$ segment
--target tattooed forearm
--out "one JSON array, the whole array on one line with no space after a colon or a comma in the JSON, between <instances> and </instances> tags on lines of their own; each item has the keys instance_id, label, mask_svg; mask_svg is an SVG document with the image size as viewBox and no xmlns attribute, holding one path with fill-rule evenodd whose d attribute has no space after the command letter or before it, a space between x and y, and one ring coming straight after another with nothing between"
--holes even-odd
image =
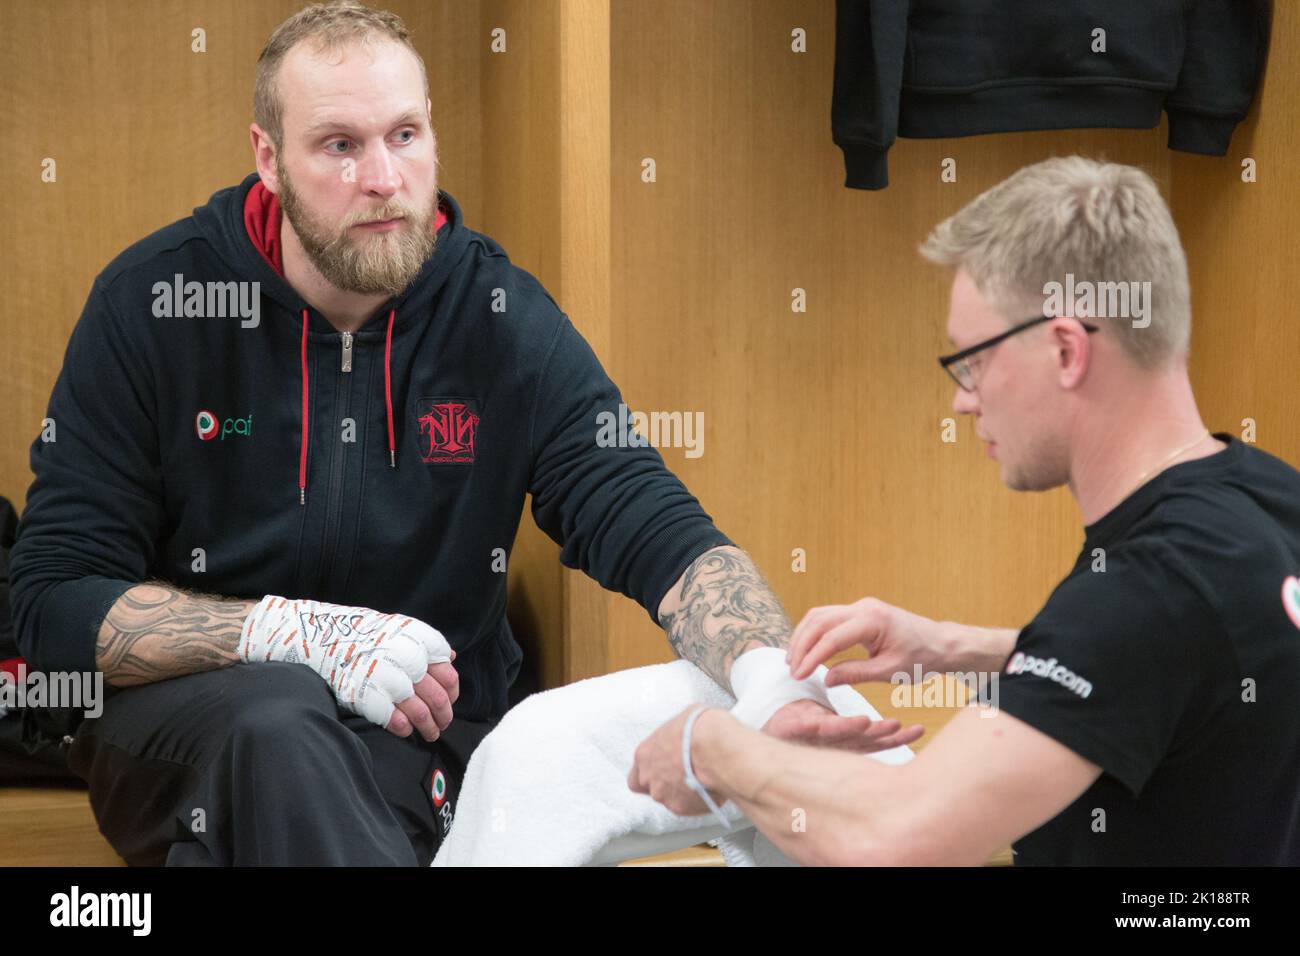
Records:
<instances>
[{"instance_id":1,"label":"tattooed forearm","mask_svg":"<svg viewBox=\"0 0 1300 956\"><path fill-rule=\"evenodd\" d=\"M729 676L732 663L743 651L762 646L787 647L792 628L779 602L748 555L735 547L720 547L707 552L694 561L664 598L659 608L659 621L667 632L670 643L679 656L692 661L722 686L730 689Z\"/></svg>"},{"instance_id":2,"label":"tattooed forearm","mask_svg":"<svg viewBox=\"0 0 1300 956\"><path fill-rule=\"evenodd\" d=\"M115 602L101 625L96 646L96 665L110 685L121 687L150 683L184 675L221 668L236 662L241 626L257 602L190 593L161 582L148 582L132 587Z\"/></svg>"}]
</instances>

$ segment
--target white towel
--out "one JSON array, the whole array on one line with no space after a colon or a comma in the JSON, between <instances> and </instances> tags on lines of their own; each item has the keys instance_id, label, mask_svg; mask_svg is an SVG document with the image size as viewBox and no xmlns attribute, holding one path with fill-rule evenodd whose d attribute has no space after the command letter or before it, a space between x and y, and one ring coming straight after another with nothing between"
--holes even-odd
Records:
<instances>
[{"instance_id":1,"label":"white towel","mask_svg":"<svg viewBox=\"0 0 1300 956\"><path fill-rule=\"evenodd\" d=\"M626 785L636 747L660 725L692 704L731 709L735 700L692 662L680 661L621 671L530 696L513 708L475 750L458 797L452 829L431 865L538 865L559 866L609 864L716 840L728 865L779 865L791 863L729 801L722 809L734 828L726 832L712 815L677 816L645 794L634 793ZM830 698L840 714L880 719L880 714L850 686L831 687ZM914 757L910 748L903 746L870 755L884 763L905 763Z\"/></svg>"}]
</instances>

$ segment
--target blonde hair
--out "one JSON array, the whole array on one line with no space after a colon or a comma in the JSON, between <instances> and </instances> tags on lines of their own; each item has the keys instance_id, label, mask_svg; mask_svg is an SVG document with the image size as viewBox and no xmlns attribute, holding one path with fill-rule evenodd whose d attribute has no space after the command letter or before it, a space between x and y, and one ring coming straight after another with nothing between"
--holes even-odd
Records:
<instances>
[{"instance_id":1,"label":"blonde hair","mask_svg":"<svg viewBox=\"0 0 1300 956\"><path fill-rule=\"evenodd\" d=\"M279 97L276 79L280 64L289 51L300 41L312 39L316 52L335 52L354 42L368 43L376 37L401 43L411 51L419 63L426 99L428 95L428 81L424 61L410 40L410 33L401 18L393 13L371 9L353 0L336 0L330 3L317 3L303 9L279 25L272 34L257 61L254 100L254 118L278 149L283 141L283 107Z\"/></svg>"},{"instance_id":2,"label":"blonde hair","mask_svg":"<svg viewBox=\"0 0 1300 956\"><path fill-rule=\"evenodd\" d=\"M1050 159L1025 168L985 192L935 228L918 251L931 262L966 270L983 296L1010 321L1023 320L1044 307L1050 282L1065 284L1070 274L1076 286L1083 280L1096 284L1150 282L1149 325L1137 327L1126 318L1101 317L1101 322L1139 366L1150 369L1188 351L1191 331L1190 295L1185 254L1169 210L1149 174L1135 167L1071 156Z\"/></svg>"}]
</instances>

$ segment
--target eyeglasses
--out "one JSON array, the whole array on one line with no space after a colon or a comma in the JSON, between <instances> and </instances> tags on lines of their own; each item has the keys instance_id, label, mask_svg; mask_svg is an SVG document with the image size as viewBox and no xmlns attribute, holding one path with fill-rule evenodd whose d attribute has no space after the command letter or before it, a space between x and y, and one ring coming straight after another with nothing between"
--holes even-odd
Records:
<instances>
[{"instance_id":1,"label":"eyeglasses","mask_svg":"<svg viewBox=\"0 0 1300 956\"><path fill-rule=\"evenodd\" d=\"M938 361L943 369L963 390L972 392L976 389L973 370L969 359L977 353L987 349L1024 330L1059 317L1042 315L1027 320L1014 326L1002 333L953 354L941 357ZM1099 327L1080 321L1080 325L1090 334L1097 331Z\"/></svg>"}]
</instances>

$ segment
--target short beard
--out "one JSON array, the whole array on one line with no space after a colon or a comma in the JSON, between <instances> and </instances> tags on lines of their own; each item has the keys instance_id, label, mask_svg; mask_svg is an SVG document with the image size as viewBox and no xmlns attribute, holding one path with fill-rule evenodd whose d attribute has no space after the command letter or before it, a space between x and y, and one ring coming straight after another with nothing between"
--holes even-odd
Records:
<instances>
[{"instance_id":1,"label":"short beard","mask_svg":"<svg viewBox=\"0 0 1300 956\"><path fill-rule=\"evenodd\" d=\"M276 167L280 188L278 199L310 260L323 277L336 288L353 293L398 295L412 283L433 251L437 241L431 226L437 206L437 190L428 209L419 212L394 201L386 204L380 209L347 216L333 229L319 222L310 214L293 188L286 170L277 154ZM379 221L404 216L405 224L391 231L371 234L355 240L349 234L351 227L360 222Z\"/></svg>"}]
</instances>

